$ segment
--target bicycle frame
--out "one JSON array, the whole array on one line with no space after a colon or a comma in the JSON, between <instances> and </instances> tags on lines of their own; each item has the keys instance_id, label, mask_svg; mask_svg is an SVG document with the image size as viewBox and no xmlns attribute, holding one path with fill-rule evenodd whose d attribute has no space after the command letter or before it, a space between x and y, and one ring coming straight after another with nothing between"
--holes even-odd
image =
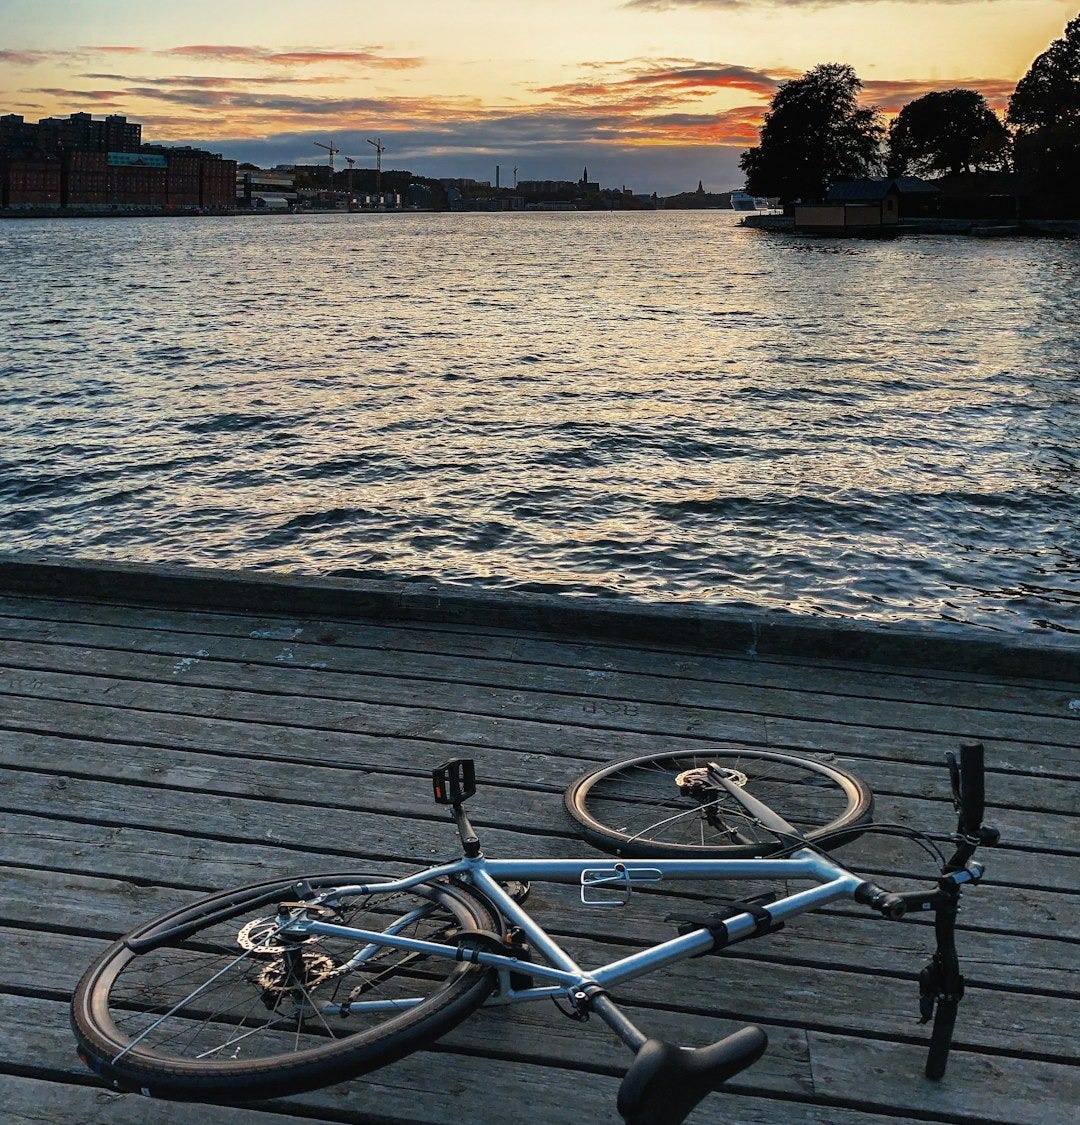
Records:
<instances>
[{"instance_id":1,"label":"bicycle frame","mask_svg":"<svg viewBox=\"0 0 1080 1125\"><path fill-rule=\"evenodd\" d=\"M482 855L435 867L395 881L339 887L323 902L362 896L373 891L396 893L439 879L457 879L472 885L510 922L521 930L549 964L527 961L511 955L400 936L393 926L382 932L337 925L304 916L288 921L281 931L293 935L324 935L356 940L362 947L349 963L356 968L383 946L459 961L465 960L497 969L502 984L492 1003L509 1004L577 994L590 988L603 990L685 958L699 955L715 947L715 936L704 926L606 965L584 970L500 884L512 880L577 884L594 886L613 885L632 887L635 883L685 879L730 880L767 878L817 881L817 885L771 902L764 907L773 925L841 898L853 898L863 880L821 853L808 848L781 859L622 860L605 863L596 859L550 860L490 860ZM758 933L760 920L746 911L723 920L730 944ZM410 1000L359 1002L347 1004L348 1011L378 1010L389 1004L396 1008L409 1006ZM525 974L551 983L519 989L511 986L511 973ZM322 1004L321 1011L340 1013L342 1004Z\"/></svg>"}]
</instances>

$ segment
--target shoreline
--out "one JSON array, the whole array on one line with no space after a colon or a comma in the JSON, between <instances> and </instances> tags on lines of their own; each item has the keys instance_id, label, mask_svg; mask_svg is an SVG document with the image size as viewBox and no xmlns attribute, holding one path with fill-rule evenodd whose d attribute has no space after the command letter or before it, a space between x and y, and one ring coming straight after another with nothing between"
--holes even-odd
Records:
<instances>
[{"instance_id":1,"label":"shoreline","mask_svg":"<svg viewBox=\"0 0 1080 1125\"><path fill-rule=\"evenodd\" d=\"M665 646L705 646L751 658L854 661L893 667L911 667L1080 683L1080 643L1070 639L1036 643L1023 638L990 637L972 627L874 623L835 618L815 618L777 610L730 609L699 603L655 603L504 591L422 580L324 578L316 574L182 566L164 563L134 563L64 557L30 552L0 554L0 593L109 600L233 611L346 616L563 633L636 643L658 641Z\"/></svg>"},{"instance_id":2,"label":"shoreline","mask_svg":"<svg viewBox=\"0 0 1080 1125\"><path fill-rule=\"evenodd\" d=\"M888 237L900 235L947 235L990 238L1005 237L1080 238L1080 219L1018 219L1010 221L974 219L926 219L901 219L895 226L873 228L870 237ZM837 238L868 237L864 234L802 230L796 231L794 218L786 215L751 214L745 217L738 225L751 229L777 233L788 233L810 238Z\"/></svg>"}]
</instances>

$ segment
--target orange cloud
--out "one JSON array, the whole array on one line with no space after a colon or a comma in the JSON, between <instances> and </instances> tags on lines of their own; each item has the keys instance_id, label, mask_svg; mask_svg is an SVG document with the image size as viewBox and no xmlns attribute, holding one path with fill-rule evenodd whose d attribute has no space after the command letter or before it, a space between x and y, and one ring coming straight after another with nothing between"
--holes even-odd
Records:
<instances>
[{"instance_id":1,"label":"orange cloud","mask_svg":"<svg viewBox=\"0 0 1080 1125\"><path fill-rule=\"evenodd\" d=\"M986 79L966 78L953 80L870 80L863 83L862 99L864 103L877 105L887 114L895 114L907 103L928 93L957 88L972 89L982 94L994 109L1003 112L1015 87L1015 82L1002 79Z\"/></svg>"}]
</instances>

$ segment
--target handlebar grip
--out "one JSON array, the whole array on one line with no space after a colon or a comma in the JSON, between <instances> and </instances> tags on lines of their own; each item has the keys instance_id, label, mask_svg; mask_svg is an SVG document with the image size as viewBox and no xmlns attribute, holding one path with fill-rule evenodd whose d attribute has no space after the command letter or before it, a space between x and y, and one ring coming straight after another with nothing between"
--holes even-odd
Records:
<instances>
[{"instance_id":1,"label":"handlebar grip","mask_svg":"<svg viewBox=\"0 0 1080 1125\"><path fill-rule=\"evenodd\" d=\"M964 742L960 748L959 770L960 802L959 831L964 835L977 836L981 827L984 810L984 748L981 742Z\"/></svg>"}]
</instances>

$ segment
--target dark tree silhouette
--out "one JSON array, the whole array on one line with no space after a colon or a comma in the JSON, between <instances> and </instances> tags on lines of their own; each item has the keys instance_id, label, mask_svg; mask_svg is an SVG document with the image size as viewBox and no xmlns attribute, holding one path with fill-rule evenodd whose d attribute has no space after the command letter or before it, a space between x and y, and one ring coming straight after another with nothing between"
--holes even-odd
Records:
<instances>
[{"instance_id":1,"label":"dark tree silhouette","mask_svg":"<svg viewBox=\"0 0 1080 1125\"><path fill-rule=\"evenodd\" d=\"M1002 169L1007 163L1009 144L1008 133L983 96L974 90L955 88L925 95L905 105L890 126L888 168L890 175L918 174L925 175Z\"/></svg>"},{"instance_id":2,"label":"dark tree silhouette","mask_svg":"<svg viewBox=\"0 0 1080 1125\"><path fill-rule=\"evenodd\" d=\"M740 165L746 175L747 190L753 195L778 196L785 202L822 198L833 181L875 174L881 167L881 146L885 131L876 108L859 108L858 97L862 84L851 66L829 62L815 67L800 78L782 84L773 99L760 132L759 145L741 154Z\"/></svg>"},{"instance_id":3,"label":"dark tree silhouette","mask_svg":"<svg viewBox=\"0 0 1080 1125\"><path fill-rule=\"evenodd\" d=\"M1080 121L1080 15L1067 24L1063 38L1054 41L1044 53L1037 57L1028 71L1019 82L1010 100L1007 117L1009 123L1023 130L1071 123L1075 125Z\"/></svg>"},{"instance_id":4,"label":"dark tree silhouette","mask_svg":"<svg viewBox=\"0 0 1080 1125\"><path fill-rule=\"evenodd\" d=\"M1068 210L1074 214L1080 213L1080 206L1077 202L1077 184L1080 180L1080 15L1067 24L1063 38L1055 41L1038 57L1018 84L1009 104L1008 121L1017 128L1014 140L1014 163L1017 170L1032 177L1041 190L1074 200Z\"/></svg>"}]
</instances>

